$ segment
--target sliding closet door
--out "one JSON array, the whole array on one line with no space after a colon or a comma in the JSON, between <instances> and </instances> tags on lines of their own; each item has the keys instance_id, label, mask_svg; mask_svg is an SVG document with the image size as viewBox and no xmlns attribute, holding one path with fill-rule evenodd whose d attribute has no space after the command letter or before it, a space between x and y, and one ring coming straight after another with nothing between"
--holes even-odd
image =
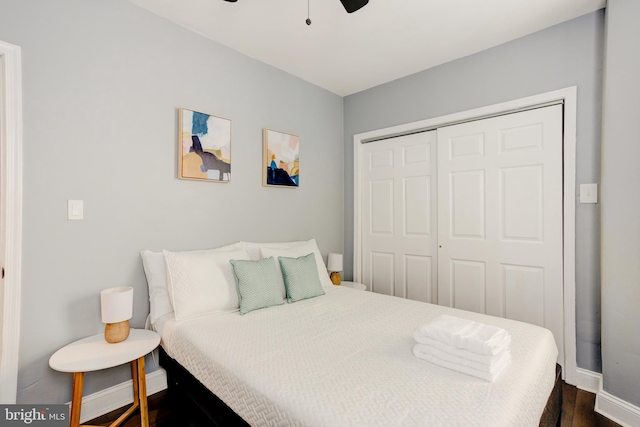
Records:
<instances>
[{"instance_id":1,"label":"sliding closet door","mask_svg":"<svg viewBox=\"0 0 640 427\"><path fill-rule=\"evenodd\" d=\"M437 253L435 217L437 213L435 172L436 150L436 131L398 137L365 144L361 155L362 251L362 279L367 288L375 292L428 302L436 302Z\"/></svg>"},{"instance_id":2,"label":"sliding closet door","mask_svg":"<svg viewBox=\"0 0 640 427\"><path fill-rule=\"evenodd\" d=\"M563 310L562 145L562 106L558 105L441 128L437 132L438 160L438 304L518 320L546 327L553 332L561 354L558 360L563 360Z\"/></svg>"}]
</instances>

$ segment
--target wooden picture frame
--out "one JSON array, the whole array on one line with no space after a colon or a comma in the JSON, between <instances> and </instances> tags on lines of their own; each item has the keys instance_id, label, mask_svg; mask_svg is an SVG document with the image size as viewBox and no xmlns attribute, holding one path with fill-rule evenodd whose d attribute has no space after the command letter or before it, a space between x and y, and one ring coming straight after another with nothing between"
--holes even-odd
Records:
<instances>
[{"instance_id":1,"label":"wooden picture frame","mask_svg":"<svg viewBox=\"0 0 640 427\"><path fill-rule=\"evenodd\" d=\"M231 120L224 118L180 107L179 114L178 178L183 179L228 183L231 179Z\"/></svg>"},{"instance_id":2,"label":"wooden picture frame","mask_svg":"<svg viewBox=\"0 0 640 427\"><path fill-rule=\"evenodd\" d=\"M299 136L270 129L263 128L263 160L262 164L263 174L263 186L274 187L295 188L299 187Z\"/></svg>"}]
</instances>

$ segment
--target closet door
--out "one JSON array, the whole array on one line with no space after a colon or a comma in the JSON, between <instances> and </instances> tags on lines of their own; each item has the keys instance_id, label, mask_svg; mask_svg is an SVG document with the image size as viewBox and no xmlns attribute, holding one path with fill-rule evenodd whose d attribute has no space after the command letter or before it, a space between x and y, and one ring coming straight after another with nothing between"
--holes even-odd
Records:
<instances>
[{"instance_id":1,"label":"closet door","mask_svg":"<svg viewBox=\"0 0 640 427\"><path fill-rule=\"evenodd\" d=\"M562 146L562 106L558 105L441 128L437 132L438 160L438 304L518 320L546 327L553 332L560 352L559 360L563 360L563 309Z\"/></svg>"},{"instance_id":2,"label":"closet door","mask_svg":"<svg viewBox=\"0 0 640 427\"><path fill-rule=\"evenodd\" d=\"M437 212L435 172L436 150L436 131L431 131L364 144L361 160L362 260L362 280L371 291L427 302L437 302L436 217Z\"/></svg>"}]
</instances>

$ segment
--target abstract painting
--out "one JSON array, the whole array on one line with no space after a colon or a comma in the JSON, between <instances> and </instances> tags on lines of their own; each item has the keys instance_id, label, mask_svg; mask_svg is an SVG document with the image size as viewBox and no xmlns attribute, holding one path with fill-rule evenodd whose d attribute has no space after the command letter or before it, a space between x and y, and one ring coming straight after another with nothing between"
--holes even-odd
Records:
<instances>
[{"instance_id":1,"label":"abstract painting","mask_svg":"<svg viewBox=\"0 0 640 427\"><path fill-rule=\"evenodd\" d=\"M280 186L294 188L299 187L299 136L264 128L263 131L263 186Z\"/></svg>"},{"instance_id":2,"label":"abstract painting","mask_svg":"<svg viewBox=\"0 0 640 427\"><path fill-rule=\"evenodd\" d=\"M231 120L186 109L180 107L179 114L179 178L220 182L230 182L231 158Z\"/></svg>"}]
</instances>

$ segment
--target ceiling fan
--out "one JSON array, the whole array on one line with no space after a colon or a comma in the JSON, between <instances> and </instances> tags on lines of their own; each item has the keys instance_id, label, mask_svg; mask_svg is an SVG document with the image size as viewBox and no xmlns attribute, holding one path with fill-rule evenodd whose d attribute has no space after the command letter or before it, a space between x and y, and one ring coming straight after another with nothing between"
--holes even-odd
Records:
<instances>
[{"instance_id":1,"label":"ceiling fan","mask_svg":"<svg viewBox=\"0 0 640 427\"><path fill-rule=\"evenodd\" d=\"M342 4L348 13L352 13L358 10L367 4L369 0L340 0ZM231 2L235 2L238 0L224 0L226 1Z\"/></svg>"}]
</instances>

